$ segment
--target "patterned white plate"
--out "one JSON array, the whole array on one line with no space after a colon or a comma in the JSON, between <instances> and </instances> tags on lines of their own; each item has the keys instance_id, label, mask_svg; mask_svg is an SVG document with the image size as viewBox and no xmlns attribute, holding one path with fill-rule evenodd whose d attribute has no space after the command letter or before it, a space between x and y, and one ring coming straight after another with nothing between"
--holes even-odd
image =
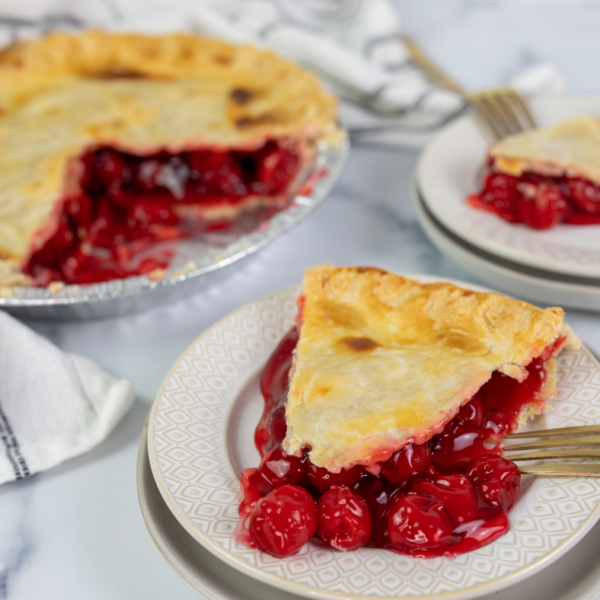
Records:
<instances>
[{"instance_id":1,"label":"patterned white plate","mask_svg":"<svg viewBox=\"0 0 600 600\"><path fill-rule=\"evenodd\" d=\"M410 597L445 599L472 598L504 588L545 567L575 544L600 517L600 480L569 478L531 478L510 516L512 531L491 545L456 558L417 559L367 547L355 552L343 553L311 543L295 556L280 560L238 545L231 535L237 523L237 507L240 500L239 477L243 468L257 465L260 458L253 444L253 432L264 405L257 386L260 370L281 337L292 325L299 288L295 286L259 299L231 313L200 336L180 357L165 381L155 401L149 418L148 449L151 466L158 488L170 510L192 537L223 561L250 576L281 589L310 598L377 598ZM559 396L550 403L556 408L547 414L547 427L590 424L600 419L600 367L587 350L564 352L559 359Z\"/></svg>"},{"instance_id":2,"label":"patterned white plate","mask_svg":"<svg viewBox=\"0 0 600 600\"><path fill-rule=\"evenodd\" d=\"M300 596L288 593L244 575L217 558L192 538L176 519L165 503L156 485L148 459L147 426L143 429L138 453L137 472L137 489L141 513L152 540L166 561L182 580L203 599L218 600L301 600ZM596 523L590 532L570 550L552 565L552 569L544 570L523 581L498 592L483 596L478 600L590 600L600 596L600 564L597 559L600 552L600 523Z\"/></svg>"},{"instance_id":3,"label":"patterned white plate","mask_svg":"<svg viewBox=\"0 0 600 600\"><path fill-rule=\"evenodd\" d=\"M472 115L467 115L442 130L427 147L420 158L417 173L417 181L428 207L436 218L451 231L471 244L500 257L541 269L569 275L578 275L591 278L600 278L600 225L588 226L559 225L551 230L538 231L519 224L508 223L494 214L475 209L467 205L466 197L480 189L489 140ZM530 104L539 125L546 126L579 115L600 116L600 96L549 96L535 99Z\"/></svg>"}]
</instances>

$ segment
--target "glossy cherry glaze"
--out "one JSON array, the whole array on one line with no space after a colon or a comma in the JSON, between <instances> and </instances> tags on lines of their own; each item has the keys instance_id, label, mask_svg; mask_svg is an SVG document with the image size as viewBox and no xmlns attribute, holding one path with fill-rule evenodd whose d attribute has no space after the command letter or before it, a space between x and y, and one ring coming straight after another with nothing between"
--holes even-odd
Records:
<instances>
[{"instance_id":1,"label":"glossy cherry glaze","mask_svg":"<svg viewBox=\"0 0 600 600\"><path fill-rule=\"evenodd\" d=\"M589 180L577 178L541 176L528 171L517 177L495 171L493 170L484 178L483 190L468 197L468 203L473 207L493 212L511 223L522 223L534 229L548 229L560 223L575 225L583 225L600 224L600 187Z\"/></svg>"},{"instance_id":2,"label":"glossy cherry glaze","mask_svg":"<svg viewBox=\"0 0 600 600\"><path fill-rule=\"evenodd\" d=\"M294 484L307 490L317 503L317 533L324 541L341 550L353 550L365 544L419 557L452 556L476 549L495 540L509 529L507 514L519 494L520 472L513 463L501 457L501 441L505 435L517 428L517 416L525 405L541 401L540 393L546 380L545 362L564 344L565 338L557 339L526 367L529 375L521 382L497 372L439 433L423 445L410 443L383 462L377 477L359 465L336 474L310 463L308 447L301 457L286 455L281 446L286 433L285 404L294 349L298 340L297 328L293 328L283 338L271 356L262 374L260 388L265 400L265 408L255 433L256 445L263 458L258 469L245 469L242 479L243 499L239 509L241 521L252 523L260 498L268 497L285 484ZM263 549L259 542L252 539L251 527L249 545Z\"/></svg>"},{"instance_id":3,"label":"glossy cherry glaze","mask_svg":"<svg viewBox=\"0 0 600 600\"><path fill-rule=\"evenodd\" d=\"M234 206L251 197L279 197L285 193L298 172L300 155L291 147L284 147L274 141L267 141L263 147L252 151L236 151L197 150L173 154L162 152L147 156L138 156L108 148L101 148L88 152L72 165L73 187L61 204L53 233L42 232L43 244L35 246L23 269L32 277L37 285L45 285L54 281L76 284L94 283L148 273L167 267L174 253L162 243L208 231L227 229L233 221L219 217L217 221L204 211ZM269 217L276 208L266 210L265 218Z\"/></svg>"}]
</instances>

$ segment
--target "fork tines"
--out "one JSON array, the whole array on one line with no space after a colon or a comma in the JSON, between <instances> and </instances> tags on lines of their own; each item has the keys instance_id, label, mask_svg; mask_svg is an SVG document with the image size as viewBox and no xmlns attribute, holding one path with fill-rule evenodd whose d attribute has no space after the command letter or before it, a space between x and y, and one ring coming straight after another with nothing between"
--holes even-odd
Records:
<instances>
[{"instance_id":1,"label":"fork tines","mask_svg":"<svg viewBox=\"0 0 600 600\"><path fill-rule=\"evenodd\" d=\"M535 441L513 444L504 447L504 453L511 453L507 458L513 461L528 461L544 459L600 459L600 425L569 427L512 434L506 437L509 441L515 438L539 438ZM520 467L521 473L545 475L566 476L585 476L600 477L600 463L554 463ZM534 452L523 452L525 450L538 450ZM517 454L512 454L514 452L522 452Z\"/></svg>"},{"instance_id":2,"label":"fork tines","mask_svg":"<svg viewBox=\"0 0 600 600\"><path fill-rule=\"evenodd\" d=\"M486 90L469 95L468 99L484 118L497 138L501 139L509 135L519 133L536 127L535 121L527 105L520 95L514 89L506 87Z\"/></svg>"}]
</instances>

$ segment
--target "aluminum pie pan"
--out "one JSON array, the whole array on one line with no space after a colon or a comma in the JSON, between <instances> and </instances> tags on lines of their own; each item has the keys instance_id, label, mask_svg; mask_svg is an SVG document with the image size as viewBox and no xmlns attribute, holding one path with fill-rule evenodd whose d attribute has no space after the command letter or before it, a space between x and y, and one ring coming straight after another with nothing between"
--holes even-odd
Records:
<instances>
[{"instance_id":1,"label":"aluminum pie pan","mask_svg":"<svg viewBox=\"0 0 600 600\"><path fill-rule=\"evenodd\" d=\"M154 280L147 276L138 276L90 285L67 286L54 293L47 288L18 287L9 298L0 298L0 308L16 316L26 318L60 320L82 320L115 316L135 311L139 311L170 303L195 292L230 271L230 267L237 264L292 228L312 212L322 203L339 179L348 157L349 144L346 137L340 144L332 145L324 141L318 143L315 158L297 186L300 190L307 181L316 180L307 194L293 193L286 207L270 218L245 231L210 234L180 241L173 245L176 255L161 280Z\"/></svg>"}]
</instances>

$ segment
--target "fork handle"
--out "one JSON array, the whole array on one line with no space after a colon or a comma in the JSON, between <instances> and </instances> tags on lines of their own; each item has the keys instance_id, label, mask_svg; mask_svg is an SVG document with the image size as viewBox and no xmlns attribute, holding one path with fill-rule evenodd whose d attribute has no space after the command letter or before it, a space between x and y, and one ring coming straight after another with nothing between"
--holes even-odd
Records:
<instances>
[{"instance_id":1,"label":"fork handle","mask_svg":"<svg viewBox=\"0 0 600 600\"><path fill-rule=\"evenodd\" d=\"M581 464L565 463L558 463L554 464L547 464L519 466L519 469L522 474L527 474L553 476L573 476L596 477L600 477L600 463L585 463Z\"/></svg>"},{"instance_id":2,"label":"fork handle","mask_svg":"<svg viewBox=\"0 0 600 600\"><path fill-rule=\"evenodd\" d=\"M467 93L456 81L451 78L436 65L410 37L403 35L401 39L408 51L411 60L429 77L432 82L445 89L452 91L467 99Z\"/></svg>"}]
</instances>

